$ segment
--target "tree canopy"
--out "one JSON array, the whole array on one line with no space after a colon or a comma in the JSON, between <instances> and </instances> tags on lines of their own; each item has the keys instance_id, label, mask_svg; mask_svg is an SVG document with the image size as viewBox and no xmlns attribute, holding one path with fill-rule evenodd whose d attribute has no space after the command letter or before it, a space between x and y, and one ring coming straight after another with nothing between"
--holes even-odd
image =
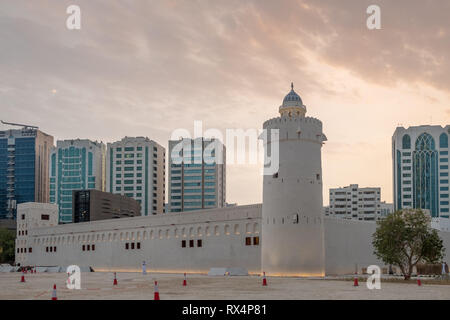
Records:
<instances>
[{"instance_id":1,"label":"tree canopy","mask_svg":"<svg viewBox=\"0 0 450 320\"><path fill-rule=\"evenodd\" d=\"M414 267L419 263L436 263L443 259L445 250L443 243L436 230L431 228L431 217L420 209L404 209L395 212L389 215L384 219L377 222L377 230L373 235L373 239L372 243L375 249L374 254L386 264L398 266L406 279L410 278Z\"/></svg>"}]
</instances>

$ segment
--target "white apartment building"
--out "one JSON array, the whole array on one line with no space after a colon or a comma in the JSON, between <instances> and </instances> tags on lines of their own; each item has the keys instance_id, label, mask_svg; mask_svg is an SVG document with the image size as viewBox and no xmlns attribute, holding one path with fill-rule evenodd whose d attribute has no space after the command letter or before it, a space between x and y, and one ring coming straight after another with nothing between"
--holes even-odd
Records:
<instances>
[{"instance_id":1,"label":"white apartment building","mask_svg":"<svg viewBox=\"0 0 450 320\"><path fill-rule=\"evenodd\" d=\"M332 188L329 192L329 206L327 215L347 219L353 219L371 221L381 219L381 188L373 187L375 188L359 188L358 184L353 184L349 186L340 188Z\"/></svg>"},{"instance_id":2,"label":"white apartment building","mask_svg":"<svg viewBox=\"0 0 450 320\"><path fill-rule=\"evenodd\" d=\"M59 223L72 223L72 193L74 190L87 189L94 189L104 191L105 175L105 158L106 146L100 142L83 139L57 141L56 147L52 148L50 156L50 202L58 204L59 210Z\"/></svg>"},{"instance_id":3,"label":"white apartment building","mask_svg":"<svg viewBox=\"0 0 450 320\"><path fill-rule=\"evenodd\" d=\"M106 166L106 191L112 193L124 195L136 199L141 205L141 215L145 216L157 214L164 212L165 195L165 148L156 142L146 137L126 137L121 140L113 143L108 143Z\"/></svg>"}]
</instances>

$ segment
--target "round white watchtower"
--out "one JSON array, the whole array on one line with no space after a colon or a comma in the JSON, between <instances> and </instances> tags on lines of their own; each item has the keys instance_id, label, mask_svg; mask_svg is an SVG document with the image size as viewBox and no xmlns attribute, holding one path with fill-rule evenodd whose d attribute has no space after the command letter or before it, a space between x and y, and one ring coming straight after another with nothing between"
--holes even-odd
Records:
<instances>
[{"instance_id":1,"label":"round white watchtower","mask_svg":"<svg viewBox=\"0 0 450 320\"><path fill-rule=\"evenodd\" d=\"M269 275L302 276L325 276L324 239L322 209L323 205L322 190L321 147L326 138L322 131L322 124L320 120L310 117L305 117L306 109L300 97L293 89L293 83L290 90L279 109L281 116L267 121L263 124L263 128L267 130L267 138L265 142L266 154L274 154L276 145L271 139L271 129L279 129L279 168L277 173L264 176L263 191L262 220L262 270Z\"/></svg>"}]
</instances>

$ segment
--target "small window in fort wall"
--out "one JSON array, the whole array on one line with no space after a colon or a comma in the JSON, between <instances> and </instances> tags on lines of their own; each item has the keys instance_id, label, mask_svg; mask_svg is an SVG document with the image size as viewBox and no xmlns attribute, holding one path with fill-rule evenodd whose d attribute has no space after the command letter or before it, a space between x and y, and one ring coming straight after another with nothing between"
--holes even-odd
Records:
<instances>
[{"instance_id":1,"label":"small window in fort wall","mask_svg":"<svg viewBox=\"0 0 450 320\"><path fill-rule=\"evenodd\" d=\"M245 244L246 246L250 246L252 242L251 239L252 241L251 237L246 237L245 240Z\"/></svg>"},{"instance_id":2,"label":"small window in fort wall","mask_svg":"<svg viewBox=\"0 0 450 320\"><path fill-rule=\"evenodd\" d=\"M46 252L49 252L49 247L47 246L46 248Z\"/></svg>"},{"instance_id":3,"label":"small window in fort wall","mask_svg":"<svg viewBox=\"0 0 450 320\"><path fill-rule=\"evenodd\" d=\"M95 251L95 244L92 244L92 251Z\"/></svg>"},{"instance_id":4,"label":"small window in fort wall","mask_svg":"<svg viewBox=\"0 0 450 320\"><path fill-rule=\"evenodd\" d=\"M85 251L85 245L82 245L82 251Z\"/></svg>"},{"instance_id":5,"label":"small window in fort wall","mask_svg":"<svg viewBox=\"0 0 450 320\"><path fill-rule=\"evenodd\" d=\"M32 253L32 249L33 248L29 247L28 252L31 253Z\"/></svg>"},{"instance_id":6,"label":"small window in fort wall","mask_svg":"<svg viewBox=\"0 0 450 320\"><path fill-rule=\"evenodd\" d=\"M189 247L194 247L194 240L189 240Z\"/></svg>"},{"instance_id":7,"label":"small window in fort wall","mask_svg":"<svg viewBox=\"0 0 450 320\"><path fill-rule=\"evenodd\" d=\"M137 249L141 249L141 244L142 243L138 242L137 241L136 246Z\"/></svg>"},{"instance_id":8,"label":"small window in fort wall","mask_svg":"<svg viewBox=\"0 0 450 320\"><path fill-rule=\"evenodd\" d=\"M239 235L240 233L239 229L239 225L237 224L235 224L234 229L234 233L235 235Z\"/></svg>"},{"instance_id":9,"label":"small window in fort wall","mask_svg":"<svg viewBox=\"0 0 450 320\"><path fill-rule=\"evenodd\" d=\"M259 245L259 236L255 237L253 237L253 245Z\"/></svg>"},{"instance_id":10,"label":"small window in fort wall","mask_svg":"<svg viewBox=\"0 0 450 320\"><path fill-rule=\"evenodd\" d=\"M53 247L51 246L50 248L50 252L53 252Z\"/></svg>"},{"instance_id":11,"label":"small window in fort wall","mask_svg":"<svg viewBox=\"0 0 450 320\"><path fill-rule=\"evenodd\" d=\"M197 242L197 247L202 247L202 239L198 239Z\"/></svg>"},{"instance_id":12,"label":"small window in fort wall","mask_svg":"<svg viewBox=\"0 0 450 320\"><path fill-rule=\"evenodd\" d=\"M217 236L221 235L220 234L219 230L219 226L216 225L214 228L214 234Z\"/></svg>"},{"instance_id":13,"label":"small window in fort wall","mask_svg":"<svg viewBox=\"0 0 450 320\"><path fill-rule=\"evenodd\" d=\"M87 251L90 251L90 245L87 245Z\"/></svg>"},{"instance_id":14,"label":"small window in fort wall","mask_svg":"<svg viewBox=\"0 0 450 320\"><path fill-rule=\"evenodd\" d=\"M128 250L129 248L129 243L125 243L125 249Z\"/></svg>"},{"instance_id":15,"label":"small window in fort wall","mask_svg":"<svg viewBox=\"0 0 450 320\"><path fill-rule=\"evenodd\" d=\"M184 248L186 247L186 240L182 240L181 243L181 247Z\"/></svg>"},{"instance_id":16,"label":"small window in fort wall","mask_svg":"<svg viewBox=\"0 0 450 320\"><path fill-rule=\"evenodd\" d=\"M55 246L54 245L53 252L56 252L57 251L57 247Z\"/></svg>"},{"instance_id":17,"label":"small window in fort wall","mask_svg":"<svg viewBox=\"0 0 450 320\"><path fill-rule=\"evenodd\" d=\"M224 228L224 232L226 235L230 235L230 227L227 223Z\"/></svg>"},{"instance_id":18,"label":"small window in fort wall","mask_svg":"<svg viewBox=\"0 0 450 320\"><path fill-rule=\"evenodd\" d=\"M22 220L25 220L25 214L22 214L21 216Z\"/></svg>"},{"instance_id":19,"label":"small window in fort wall","mask_svg":"<svg viewBox=\"0 0 450 320\"><path fill-rule=\"evenodd\" d=\"M47 214L42 214L41 216L41 220L49 220L49 215Z\"/></svg>"},{"instance_id":20,"label":"small window in fort wall","mask_svg":"<svg viewBox=\"0 0 450 320\"><path fill-rule=\"evenodd\" d=\"M131 243L131 248L132 250L135 249L135 243Z\"/></svg>"}]
</instances>

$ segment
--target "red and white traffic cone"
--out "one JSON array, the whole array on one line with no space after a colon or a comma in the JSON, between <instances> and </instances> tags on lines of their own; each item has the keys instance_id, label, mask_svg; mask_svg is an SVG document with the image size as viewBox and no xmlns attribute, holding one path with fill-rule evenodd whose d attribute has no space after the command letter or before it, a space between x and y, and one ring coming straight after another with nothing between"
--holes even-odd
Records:
<instances>
[{"instance_id":1,"label":"red and white traffic cone","mask_svg":"<svg viewBox=\"0 0 450 320\"><path fill-rule=\"evenodd\" d=\"M187 286L186 273L184 273L184 275L183 286Z\"/></svg>"},{"instance_id":2,"label":"red and white traffic cone","mask_svg":"<svg viewBox=\"0 0 450 320\"><path fill-rule=\"evenodd\" d=\"M263 279L262 286L267 286L267 281L266 276L264 271L263 274Z\"/></svg>"},{"instance_id":3,"label":"red and white traffic cone","mask_svg":"<svg viewBox=\"0 0 450 320\"><path fill-rule=\"evenodd\" d=\"M422 285L421 280L419 275L417 278L417 285L420 286Z\"/></svg>"},{"instance_id":4,"label":"red and white traffic cone","mask_svg":"<svg viewBox=\"0 0 450 320\"><path fill-rule=\"evenodd\" d=\"M355 274L354 278L354 282L353 286L356 286L354 287L359 286L358 282L358 278L356 274Z\"/></svg>"},{"instance_id":5,"label":"red and white traffic cone","mask_svg":"<svg viewBox=\"0 0 450 320\"><path fill-rule=\"evenodd\" d=\"M24 271L22 271L21 281L19 282L27 282L25 280Z\"/></svg>"},{"instance_id":6,"label":"red and white traffic cone","mask_svg":"<svg viewBox=\"0 0 450 320\"><path fill-rule=\"evenodd\" d=\"M116 276L116 272L114 272L114 278L113 285L118 285L117 279Z\"/></svg>"},{"instance_id":7,"label":"red and white traffic cone","mask_svg":"<svg viewBox=\"0 0 450 320\"><path fill-rule=\"evenodd\" d=\"M154 300L160 300L159 291L157 281L153 282L155 283L154 288Z\"/></svg>"},{"instance_id":8,"label":"red and white traffic cone","mask_svg":"<svg viewBox=\"0 0 450 320\"><path fill-rule=\"evenodd\" d=\"M52 296L51 300L57 300L56 288L56 284L54 284L52 292Z\"/></svg>"}]
</instances>

